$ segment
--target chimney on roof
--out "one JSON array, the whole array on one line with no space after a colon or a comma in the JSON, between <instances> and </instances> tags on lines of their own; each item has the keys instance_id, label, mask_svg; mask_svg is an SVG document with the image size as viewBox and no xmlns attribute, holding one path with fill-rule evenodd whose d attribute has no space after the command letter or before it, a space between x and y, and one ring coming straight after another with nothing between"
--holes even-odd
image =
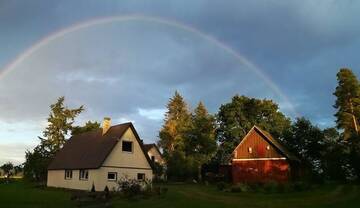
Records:
<instances>
[{"instance_id":1,"label":"chimney on roof","mask_svg":"<svg viewBox=\"0 0 360 208\"><path fill-rule=\"evenodd\" d=\"M107 117L104 117L103 123L102 126L102 135L106 134L106 132L110 129L111 125L111 118Z\"/></svg>"}]
</instances>

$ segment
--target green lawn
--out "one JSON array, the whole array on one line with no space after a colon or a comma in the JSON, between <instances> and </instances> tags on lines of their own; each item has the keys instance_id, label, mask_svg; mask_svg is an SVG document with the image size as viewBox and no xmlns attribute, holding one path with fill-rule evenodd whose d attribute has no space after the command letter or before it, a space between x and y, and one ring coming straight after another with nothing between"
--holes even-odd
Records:
<instances>
[{"instance_id":1,"label":"green lawn","mask_svg":"<svg viewBox=\"0 0 360 208\"><path fill-rule=\"evenodd\" d=\"M293 208L300 207L328 207L360 207L360 187L353 185L326 185L308 192L273 194L247 193L225 193L217 191L214 186L186 185L168 185L169 192L164 196L133 201L122 199L115 199L112 201L113 207L120 207L124 208L129 207L134 208L139 207L143 208L145 207L170 208L183 207L188 208L195 207L199 208L226 207L283 207L289 207ZM71 193L67 191L54 189L43 189L37 188L30 184L20 181L10 184L0 184L0 207L75 207L75 205L70 199Z\"/></svg>"}]
</instances>

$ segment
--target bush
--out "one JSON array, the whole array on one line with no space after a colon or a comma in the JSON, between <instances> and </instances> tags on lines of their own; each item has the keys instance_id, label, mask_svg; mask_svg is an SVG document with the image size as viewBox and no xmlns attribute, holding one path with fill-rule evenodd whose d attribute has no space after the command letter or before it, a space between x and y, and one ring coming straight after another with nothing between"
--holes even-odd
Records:
<instances>
[{"instance_id":1,"label":"bush","mask_svg":"<svg viewBox=\"0 0 360 208\"><path fill-rule=\"evenodd\" d=\"M216 184L218 190L223 191L227 186L228 185L224 182L218 182L217 185Z\"/></svg>"},{"instance_id":2,"label":"bush","mask_svg":"<svg viewBox=\"0 0 360 208\"><path fill-rule=\"evenodd\" d=\"M273 193L278 192L279 188L279 183L275 181L270 181L264 184L264 189L266 192Z\"/></svg>"},{"instance_id":3,"label":"bush","mask_svg":"<svg viewBox=\"0 0 360 208\"><path fill-rule=\"evenodd\" d=\"M250 188L247 184L242 183L238 183L240 184L237 184L231 187L231 192L237 193L238 192L247 192L251 189Z\"/></svg>"},{"instance_id":4,"label":"bush","mask_svg":"<svg viewBox=\"0 0 360 208\"><path fill-rule=\"evenodd\" d=\"M123 194L126 198L132 198L138 196L148 196L152 194L152 184L150 180L138 181L140 180L123 178L116 183L118 183L118 187L117 191L118 191Z\"/></svg>"},{"instance_id":5,"label":"bush","mask_svg":"<svg viewBox=\"0 0 360 208\"><path fill-rule=\"evenodd\" d=\"M310 187L310 185L306 182L300 181L296 181L298 182L294 182L292 185L293 190L296 191L304 191L309 189Z\"/></svg>"}]
</instances>

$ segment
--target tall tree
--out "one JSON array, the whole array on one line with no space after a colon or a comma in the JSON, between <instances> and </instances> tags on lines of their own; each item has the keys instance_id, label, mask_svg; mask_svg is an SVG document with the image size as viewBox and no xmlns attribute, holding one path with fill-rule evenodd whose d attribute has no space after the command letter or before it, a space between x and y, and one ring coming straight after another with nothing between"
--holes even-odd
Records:
<instances>
[{"instance_id":1,"label":"tall tree","mask_svg":"<svg viewBox=\"0 0 360 208\"><path fill-rule=\"evenodd\" d=\"M315 126L308 120L304 118L298 118L294 124L292 124L291 128L287 129L284 134L282 140L292 152L296 153L301 156L303 162L305 162L310 166L314 173L318 174L323 173L324 169L322 161L324 155L326 151L325 136L322 130Z\"/></svg>"},{"instance_id":2,"label":"tall tree","mask_svg":"<svg viewBox=\"0 0 360 208\"><path fill-rule=\"evenodd\" d=\"M201 170L202 165L209 161L213 155L217 147L215 136L215 120L213 116L209 114L206 108L202 102L200 102L194 111L191 117L191 126L188 130L186 134L185 145L186 153L188 157L192 157L196 164L197 168L197 172L198 180L202 181Z\"/></svg>"},{"instance_id":3,"label":"tall tree","mask_svg":"<svg viewBox=\"0 0 360 208\"><path fill-rule=\"evenodd\" d=\"M251 128L256 125L268 131L276 137L281 136L284 130L290 127L290 119L280 112L277 104L270 100L263 100L237 95L233 97L231 102L221 105L217 117L218 128L216 132L217 134L217 139L220 144L219 150L217 154L217 160L221 163L228 163L230 160L232 151Z\"/></svg>"},{"instance_id":4,"label":"tall tree","mask_svg":"<svg viewBox=\"0 0 360 208\"><path fill-rule=\"evenodd\" d=\"M87 121L84 126L77 126L73 127L71 132L72 136L87 132L101 128L100 127L100 123L97 122Z\"/></svg>"},{"instance_id":5,"label":"tall tree","mask_svg":"<svg viewBox=\"0 0 360 208\"><path fill-rule=\"evenodd\" d=\"M83 106L74 109L70 109L64 105L65 97L59 97L56 103L55 103L50 106L51 110L48 120L48 125L43 132L44 137L38 137L41 143L35 147L32 151L27 151L25 156L26 160L24 164L24 175L27 179L39 181L45 181L47 174L47 168L50 162L53 158L55 154L63 145L66 141L66 138L73 128L73 124L76 116L77 116L84 110Z\"/></svg>"},{"instance_id":6,"label":"tall tree","mask_svg":"<svg viewBox=\"0 0 360 208\"><path fill-rule=\"evenodd\" d=\"M168 157L175 149L179 149L183 150L184 146L184 134L189 126L190 124L190 114L186 103L181 95L176 91L174 96L170 100L167 105L168 112L166 112L163 126L159 133L159 144L163 149L165 157Z\"/></svg>"},{"instance_id":7,"label":"tall tree","mask_svg":"<svg viewBox=\"0 0 360 208\"><path fill-rule=\"evenodd\" d=\"M43 136L47 139L43 141L48 145L50 152L54 153L60 149L66 141L66 137L72 130L75 117L79 115L84 109L83 105L78 108L72 109L67 108L69 107L64 106L64 102L65 98L60 96L55 104L50 105L51 110L50 114L48 118L48 125L44 131Z\"/></svg>"},{"instance_id":8,"label":"tall tree","mask_svg":"<svg viewBox=\"0 0 360 208\"><path fill-rule=\"evenodd\" d=\"M353 134L359 131L358 127L360 116L360 84L356 76L351 70L346 68L341 68L337 75L338 85L334 93L336 97L336 101L334 106L337 110L335 115L337 119L336 122L338 128L344 130L343 137L346 139L350 138Z\"/></svg>"}]
</instances>

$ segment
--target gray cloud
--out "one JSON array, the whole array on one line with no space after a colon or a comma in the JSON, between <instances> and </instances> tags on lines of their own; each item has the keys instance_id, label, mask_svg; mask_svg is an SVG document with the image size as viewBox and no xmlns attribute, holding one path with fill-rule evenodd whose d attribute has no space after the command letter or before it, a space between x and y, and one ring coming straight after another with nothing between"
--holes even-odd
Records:
<instances>
[{"instance_id":1,"label":"gray cloud","mask_svg":"<svg viewBox=\"0 0 360 208\"><path fill-rule=\"evenodd\" d=\"M9 136L19 142L36 143L36 136L40 135L51 104L60 96L65 95L69 106L74 107L84 104L87 110L79 119L78 124L90 120L100 120L105 116L111 116L114 122L133 121L144 139L149 142L155 140L162 121L161 114L169 98L176 89L180 91L193 108L199 100L203 100L211 112L216 112L221 103L228 102L235 93L256 97L273 99L280 104L281 110L291 116L290 106L282 99L252 71L222 49L196 35L176 28L158 24L139 22L127 22L102 25L82 30L50 43L20 64L12 73L0 80L0 123L11 123L19 127L28 125L34 128L23 133L14 133L14 128L0 128L0 143L4 143ZM154 2L130 1L76 1L63 1L59 2L37 1L28 2L14 1L0 5L0 27L4 29L0 41L1 49L0 66L3 66L24 49L54 31L82 21L102 16L140 14L175 20L196 28L216 38L256 63L279 87L291 100L299 113L308 117L322 127L332 125L334 98L332 94L336 84L335 74L341 66L350 66L359 75L360 62L357 56L360 43L360 28L357 21L360 4L354 1L312 1L290 2L268 1L210 1L200 0L191 2L175 1L158 1Z\"/></svg>"}]
</instances>

